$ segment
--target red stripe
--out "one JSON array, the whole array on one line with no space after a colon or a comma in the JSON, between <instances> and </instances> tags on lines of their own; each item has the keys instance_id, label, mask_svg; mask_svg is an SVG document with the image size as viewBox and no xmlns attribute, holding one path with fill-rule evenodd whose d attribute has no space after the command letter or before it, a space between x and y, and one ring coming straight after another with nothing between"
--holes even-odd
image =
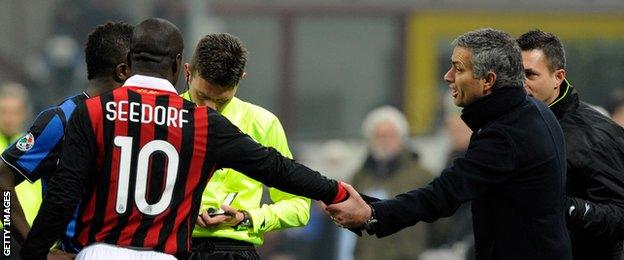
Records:
<instances>
[{"instance_id":1,"label":"red stripe","mask_svg":"<svg viewBox=\"0 0 624 260\"><path fill-rule=\"evenodd\" d=\"M103 150L103 127L102 123L103 115L100 97L95 97L85 101L87 110L89 115L92 126L92 130L95 134L97 145L97 152L98 152L96 161L97 165L96 169L100 169L102 165L104 153ZM77 239L82 245L86 245L88 241L88 236L95 210L96 189L94 189L90 199L82 213L80 220L82 224L77 226L82 226L81 230L76 230L77 235L78 233Z\"/></svg>"},{"instance_id":2,"label":"red stripe","mask_svg":"<svg viewBox=\"0 0 624 260\"><path fill-rule=\"evenodd\" d=\"M144 247L156 247L158 242L159 235L161 231L164 221L171 218L170 206L167 210L157 216L148 231L144 243ZM177 127L169 126L168 128L167 141L174 146L179 155L182 141L182 129L176 124ZM182 98L176 95L170 95L169 106L174 108L181 109L183 108L182 103ZM166 185L166 180L167 176L158 177L164 179L163 184ZM177 178L182 178L185 176L180 176L180 172L178 172ZM183 160L179 160L179 164L183 163ZM161 192L164 192L164 186L161 190ZM165 174L171 174L170 172Z\"/></svg>"},{"instance_id":3,"label":"red stripe","mask_svg":"<svg viewBox=\"0 0 624 260\"><path fill-rule=\"evenodd\" d=\"M196 213L191 215L191 203L193 199L193 193L199 184L202 174L211 174L211 172L204 173L202 168L206 153L206 145L208 141L208 119L206 109L202 107L194 108L194 116L195 132L193 142L193 151L185 189L184 199L178 209L171 236L167 239L165 252L173 254L177 252L179 246L184 246L188 251L190 248L190 237L192 233L192 228L190 224L192 222L191 217L195 217ZM188 227L188 231L186 240L188 244L184 245L177 245L179 230L184 221Z\"/></svg>"},{"instance_id":4,"label":"red stripe","mask_svg":"<svg viewBox=\"0 0 624 260\"><path fill-rule=\"evenodd\" d=\"M117 193L119 176L120 156L120 148L114 147L112 151L112 157L110 167L109 187L107 193L107 199L106 208L104 212L104 221L101 230L96 234L95 239L98 242L102 242L118 222L119 215L116 211L115 206L116 208ZM126 136L128 132L128 122L116 120L114 123L114 131L113 136ZM118 102L122 100L128 100L128 92L124 89L119 89L113 92L113 96L114 102ZM109 145L114 145L113 140L110 140L111 144ZM127 108L123 109L127 111Z\"/></svg>"}]
</instances>

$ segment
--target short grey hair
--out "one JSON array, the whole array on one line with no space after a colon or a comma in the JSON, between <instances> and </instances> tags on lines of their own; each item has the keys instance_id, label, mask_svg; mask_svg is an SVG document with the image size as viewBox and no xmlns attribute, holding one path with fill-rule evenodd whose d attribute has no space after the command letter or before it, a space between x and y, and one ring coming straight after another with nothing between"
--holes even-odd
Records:
<instances>
[{"instance_id":1,"label":"short grey hair","mask_svg":"<svg viewBox=\"0 0 624 260\"><path fill-rule=\"evenodd\" d=\"M505 87L523 87L525 76L520 49L515 40L506 32L489 28L485 28L468 32L460 36L452 42L452 47L463 47L471 50L472 56L471 61L473 68L473 78L482 78L486 76L488 72L493 72L497 75L493 88L494 89Z\"/></svg>"},{"instance_id":2,"label":"short grey hair","mask_svg":"<svg viewBox=\"0 0 624 260\"><path fill-rule=\"evenodd\" d=\"M388 122L392 123L395 127L397 132L403 141L407 140L409 132L409 126L406 118L403 113L394 107L390 106L381 106L369 112L365 118L362 124L362 130L367 140L370 140L373 134L375 128L379 123L384 122Z\"/></svg>"}]
</instances>

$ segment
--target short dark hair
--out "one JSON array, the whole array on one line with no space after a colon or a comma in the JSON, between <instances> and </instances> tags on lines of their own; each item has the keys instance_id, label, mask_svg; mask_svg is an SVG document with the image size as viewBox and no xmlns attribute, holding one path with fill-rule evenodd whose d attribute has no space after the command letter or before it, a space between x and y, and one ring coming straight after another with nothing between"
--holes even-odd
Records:
<instances>
[{"instance_id":1,"label":"short dark hair","mask_svg":"<svg viewBox=\"0 0 624 260\"><path fill-rule=\"evenodd\" d=\"M542 31L538 29L536 29L525 33L516 40L522 51L539 50L543 51L547 59L549 69L553 72L559 69L566 69L566 64L565 51L563 45L560 40L556 35Z\"/></svg>"},{"instance_id":2,"label":"short dark hair","mask_svg":"<svg viewBox=\"0 0 624 260\"><path fill-rule=\"evenodd\" d=\"M176 56L182 54L184 45L181 31L173 23L161 18L149 18L138 24L134 30L131 41L129 59L131 67L139 66L153 70L164 70L170 68L171 65L176 62Z\"/></svg>"},{"instance_id":3,"label":"short dark hair","mask_svg":"<svg viewBox=\"0 0 624 260\"><path fill-rule=\"evenodd\" d=\"M232 35L225 33L211 34L207 35L200 40L197 46L191 61L191 73L198 72L200 77L212 84L224 87L232 87L238 84L243 75L247 59L247 51L244 45L240 39Z\"/></svg>"},{"instance_id":4,"label":"short dark hair","mask_svg":"<svg viewBox=\"0 0 624 260\"><path fill-rule=\"evenodd\" d=\"M112 75L110 69L114 69L117 65L127 62L127 54L129 50L131 37L133 30L133 26L123 22L108 22L98 26L94 30L89 33L85 47L85 57L87 68L87 79L90 80L105 76Z\"/></svg>"}]
</instances>

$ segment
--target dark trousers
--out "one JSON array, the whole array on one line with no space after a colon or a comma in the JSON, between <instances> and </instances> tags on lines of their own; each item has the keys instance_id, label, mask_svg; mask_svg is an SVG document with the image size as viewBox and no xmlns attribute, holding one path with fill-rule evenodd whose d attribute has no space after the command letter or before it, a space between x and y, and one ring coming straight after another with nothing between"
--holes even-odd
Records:
<instances>
[{"instance_id":1,"label":"dark trousers","mask_svg":"<svg viewBox=\"0 0 624 260\"><path fill-rule=\"evenodd\" d=\"M226 238L193 238L191 251L189 259L192 260L259 260L260 258L253 244Z\"/></svg>"}]
</instances>

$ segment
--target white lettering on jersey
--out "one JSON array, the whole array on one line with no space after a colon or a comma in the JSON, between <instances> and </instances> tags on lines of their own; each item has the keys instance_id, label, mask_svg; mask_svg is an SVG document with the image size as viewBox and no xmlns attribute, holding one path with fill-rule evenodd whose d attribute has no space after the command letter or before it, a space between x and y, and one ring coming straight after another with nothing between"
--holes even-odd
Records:
<instances>
[{"instance_id":1,"label":"white lettering on jersey","mask_svg":"<svg viewBox=\"0 0 624 260\"><path fill-rule=\"evenodd\" d=\"M106 103L105 107L106 111L106 119L110 121L116 121L114 120L125 121L138 122L146 124L150 123L154 123L158 125L164 125L181 128L189 121L185 118L189 111L185 109L178 109L173 107L155 106L122 100L117 102L111 101Z\"/></svg>"}]
</instances>

